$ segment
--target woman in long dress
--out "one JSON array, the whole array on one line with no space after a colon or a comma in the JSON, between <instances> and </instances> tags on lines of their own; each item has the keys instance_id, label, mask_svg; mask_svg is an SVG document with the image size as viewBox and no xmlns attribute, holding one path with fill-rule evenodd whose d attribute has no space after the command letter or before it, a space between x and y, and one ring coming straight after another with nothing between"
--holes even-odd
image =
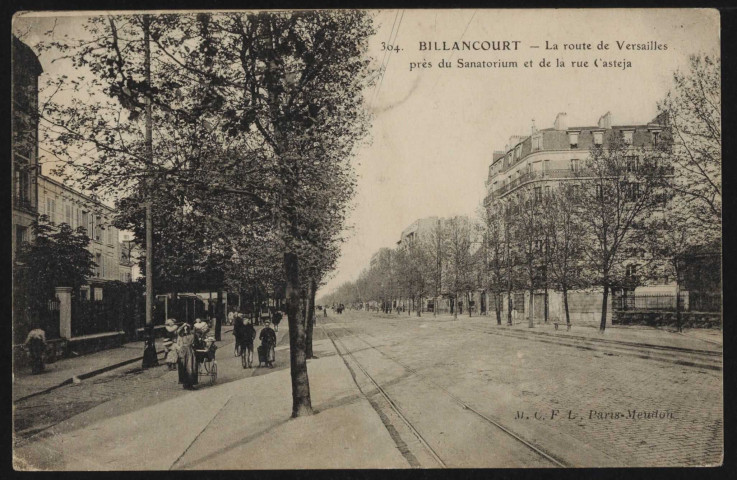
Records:
<instances>
[{"instance_id":1,"label":"woman in long dress","mask_svg":"<svg viewBox=\"0 0 737 480\"><path fill-rule=\"evenodd\" d=\"M178 360L177 365L179 382L186 389L191 389L194 385L198 384L197 366L193 344L196 339L189 324L184 323L179 329L177 342Z\"/></svg>"}]
</instances>

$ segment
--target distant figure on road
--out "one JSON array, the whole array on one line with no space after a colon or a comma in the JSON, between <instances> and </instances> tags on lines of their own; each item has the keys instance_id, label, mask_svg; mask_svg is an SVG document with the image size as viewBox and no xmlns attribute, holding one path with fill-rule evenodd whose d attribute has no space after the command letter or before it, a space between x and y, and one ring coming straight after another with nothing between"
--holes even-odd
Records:
<instances>
[{"instance_id":1,"label":"distant figure on road","mask_svg":"<svg viewBox=\"0 0 737 480\"><path fill-rule=\"evenodd\" d=\"M328 312L327 311L328 307L326 306L324 306L323 309L324 317L327 317L328 316Z\"/></svg>"},{"instance_id":2,"label":"distant figure on road","mask_svg":"<svg viewBox=\"0 0 737 480\"><path fill-rule=\"evenodd\" d=\"M242 348L246 348L247 362L247 368L252 368L253 352L253 343L256 336L256 331L252 323L253 322L245 322L244 317L240 315L240 319L243 324L243 341Z\"/></svg>"},{"instance_id":3,"label":"distant figure on road","mask_svg":"<svg viewBox=\"0 0 737 480\"><path fill-rule=\"evenodd\" d=\"M198 384L197 364L196 363L194 348L195 336L190 325L185 323L178 330L177 350L178 356L178 374L179 382L186 389L192 389L194 385Z\"/></svg>"},{"instance_id":4,"label":"distant figure on road","mask_svg":"<svg viewBox=\"0 0 737 480\"><path fill-rule=\"evenodd\" d=\"M44 361L43 357L46 346L46 338L44 330L40 328L34 328L29 332L24 344L28 351L31 361L32 373L35 374L41 373L44 369Z\"/></svg>"},{"instance_id":5,"label":"distant figure on road","mask_svg":"<svg viewBox=\"0 0 737 480\"><path fill-rule=\"evenodd\" d=\"M274 328L275 332L278 332L279 323L281 322L283 315L281 311L277 310L275 310L272 316L272 320L274 325Z\"/></svg>"},{"instance_id":6,"label":"distant figure on road","mask_svg":"<svg viewBox=\"0 0 737 480\"><path fill-rule=\"evenodd\" d=\"M261 341L261 345L259 348L259 367L262 363L271 368L273 368L273 363L275 359L275 354L276 334L270 326L270 321L266 320L264 324L265 326L261 331L259 337Z\"/></svg>"},{"instance_id":7,"label":"distant figure on road","mask_svg":"<svg viewBox=\"0 0 737 480\"><path fill-rule=\"evenodd\" d=\"M242 317L235 315L233 322L233 328L232 333L235 339L235 343L234 356L241 356L241 348L243 347L243 343L244 323Z\"/></svg>"}]
</instances>

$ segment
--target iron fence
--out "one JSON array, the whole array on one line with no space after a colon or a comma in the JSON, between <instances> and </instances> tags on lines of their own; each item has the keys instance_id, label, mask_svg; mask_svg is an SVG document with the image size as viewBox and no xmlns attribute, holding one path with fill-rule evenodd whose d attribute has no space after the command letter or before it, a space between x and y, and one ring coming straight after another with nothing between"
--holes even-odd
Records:
<instances>
[{"instance_id":1,"label":"iron fence","mask_svg":"<svg viewBox=\"0 0 737 480\"><path fill-rule=\"evenodd\" d=\"M620 296L615 296L612 300L612 306L614 310L624 311L645 310L676 311L676 294L627 294ZM685 312L703 312L712 313L721 311L722 296L720 292L683 292L680 296L678 304L679 310Z\"/></svg>"}]
</instances>

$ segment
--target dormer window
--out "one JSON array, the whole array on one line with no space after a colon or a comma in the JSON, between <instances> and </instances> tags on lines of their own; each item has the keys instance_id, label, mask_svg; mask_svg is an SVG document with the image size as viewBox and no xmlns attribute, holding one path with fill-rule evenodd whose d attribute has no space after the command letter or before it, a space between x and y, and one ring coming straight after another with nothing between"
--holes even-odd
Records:
<instances>
[{"instance_id":1,"label":"dormer window","mask_svg":"<svg viewBox=\"0 0 737 480\"><path fill-rule=\"evenodd\" d=\"M515 150L515 159L519 159L521 156L521 145L519 146L517 146Z\"/></svg>"},{"instance_id":2,"label":"dormer window","mask_svg":"<svg viewBox=\"0 0 737 480\"><path fill-rule=\"evenodd\" d=\"M570 148L573 149L577 149L578 147L578 136L579 136L578 132L568 132Z\"/></svg>"},{"instance_id":3,"label":"dormer window","mask_svg":"<svg viewBox=\"0 0 737 480\"><path fill-rule=\"evenodd\" d=\"M541 150L541 137L539 136L532 138L532 150L535 151Z\"/></svg>"},{"instance_id":4,"label":"dormer window","mask_svg":"<svg viewBox=\"0 0 737 480\"><path fill-rule=\"evenodd\" d=\"M630 145L632 145L633 141L633 133L635 133L631 130L626 130L628 131L623 131L623 135L625 144Z\"/></svg>"},{"instance_id":5,"label":"dormer window","mask_svg":"<svg viewBox=\"0 0 737 480\"><path fill-rule=\"evenodd\" d=\"M658 131L652 131L653 146L658 146L660 133L662 132Z\"/></svg>"},{"instance_id":6,"label":"dormer window","mask_svg":"<svg viewBox=\"0 0 737 480\"><path fill-rule=\"evenodd\" d=\"M599 146L603 144L603 132L593 132L593 136L594 142L595 145Z\"/></svg>"}]
</instances>

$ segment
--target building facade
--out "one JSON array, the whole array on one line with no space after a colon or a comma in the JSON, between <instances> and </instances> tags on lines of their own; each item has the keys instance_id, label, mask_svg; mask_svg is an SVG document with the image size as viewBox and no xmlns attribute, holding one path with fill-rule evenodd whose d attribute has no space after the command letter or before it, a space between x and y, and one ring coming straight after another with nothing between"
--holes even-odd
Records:
<instances>
[{"instance_id":1,"label":"building facade","mask_svg":"<svg viewBox=\"0 0 737 480\"><path fill-rule=\"evenodd\" d=\"M39 214L48 216L49 222L54 225L65 223L76 229L83 226L90 240L88 248L92 254L95 264L93 277L89 279L91 285L97 284L108 281L122 280L121 273L121 245L118 229L111 224L116 214L115 210L48 177L39 174L38 179L38 186ZM96 300L101 294L101 289L96 289L91 294Z\"/></svg>"},{"instance_id":2,"label":"building facade","mask_svg":"<svg viewBox=\"0 0 737 480\"><path fill-rule=\"evenodd\" d=\"M537 130L533 125L530 136L511 136L509 142L504 150L494 152L486 180L487 194L484 202L487 207L494 202L515 194L524 188L532 188L536 196L541 196L551 191L559 182L576 179L589 156L589 151L596 145L605 145L621 134L626 143L636 148L644 148L657 146L664 127L657 118L646 124L632 125L613 125L612 115L608 112L600 117L596 126L568 126L566 112L558 113L552 128Z\"/></svg>"},{"instance_id":3,"label":"building facade","mask_svg":"<svg viewBox=\"0 0 737 480\"><path fill-rule=\"evenodd\" d=\"M494 151L485 184L487 189L484 205L489 208L499 202L521 196L523 191L533 193L535 201L540 201L552 192L562 182L586 180L585 166L593 147L610 145L619 136L636 151L658 147L665 125L661 118L657 117L648 123L631 125L615 125L610 111L601 116L595 126L569 126L566 113L557 114L552 128L538 130L533 126L529 135L511 137L504 150ZM529 297L531 293L519 291L513 294L512 304L513 316L522 318L530 314L527 310L532 305L534 319L540 319L544 314L543 309L546 304L551 318L561 318L563 307L560 292L535 292L532 303ZM569 307L574 321L596 321L601 312L601 290L593 290L569 292ZM627 276L635 277L638 258L628 259ZM673 285L652 285L647 288L674 289ZM508 305L506 295L502 302L502 309L504 316ZM486 298L485 305L494 304L494 299ZM633 162L636 169L637 156L633 155Z\"/></svg>"},{"instance_id":4,"label":"building facade","mask_svg":"<svg viewBox=\"0 0 737 480\"><path fill-rule=\"evenodd\" d=\"M37 217L38 195L37 191L38 161L38 78L42 71L41 64L32 49L13 35L12 42L12 110L11 114L13 125L11 155L12 209L12 257L14 261L17 248L22 242L32 240L31 224Z\"/></svg>"}]
</instances>

